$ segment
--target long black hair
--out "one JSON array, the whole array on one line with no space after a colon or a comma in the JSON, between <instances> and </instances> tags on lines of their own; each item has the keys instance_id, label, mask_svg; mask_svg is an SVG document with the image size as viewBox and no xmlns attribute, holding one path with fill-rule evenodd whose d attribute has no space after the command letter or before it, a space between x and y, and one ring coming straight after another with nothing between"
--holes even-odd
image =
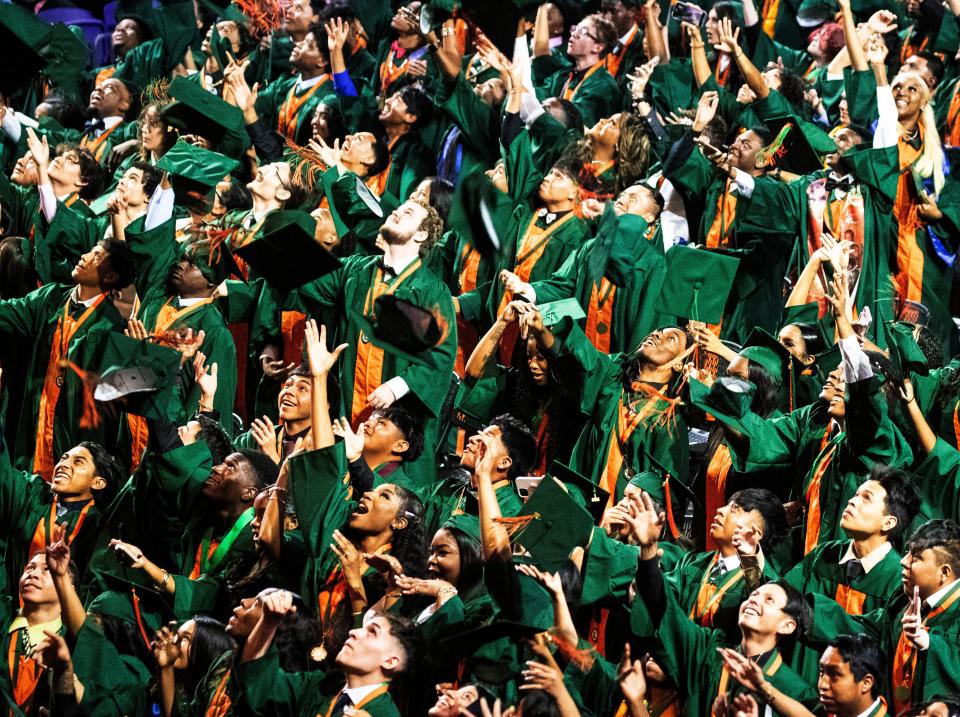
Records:
<instances>
[{"instance_id":1,"label":"long black hair","mask_svg":"<svg viewBox=\"0 0 960 717\"><path fill-rule=\"evenodd\" d=\"M195 629L191 642L187 668L187 682L192 688L198 684L225 652L230 652L236 649L236 645L233 639L226 633L224 624L212 618L198 615L193 618Z\"/></svg>"},{"instance_id":2,"label":"long black hair","mask_svg":"<svg viewBox=\"0 0 960 717\"><path fill-rule=\"evenodd\" d=\"M464 595L471 593L482 582L483 574L483 561L481 547L477 540L458 528L449 525L442 528L452 536L458 548L460 566L457 586L458 592Z\"/></svg>"}]
</instances>

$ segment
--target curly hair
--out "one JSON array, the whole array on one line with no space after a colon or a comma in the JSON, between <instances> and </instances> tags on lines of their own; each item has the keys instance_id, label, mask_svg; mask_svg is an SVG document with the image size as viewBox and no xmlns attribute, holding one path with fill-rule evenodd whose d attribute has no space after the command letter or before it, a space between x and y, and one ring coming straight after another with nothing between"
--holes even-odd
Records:
<instances>
[{"instance_id":1,"label":"curly hair","mask_svg":"<svg viewBox=\"0 0 960 717\"><path fill-rule=\"evenodd\" d=\"M442 235L444 230L443 222L437 210L430 206L424 207L426 213L420 225L419 229L426 233L426 238L422 243L420 249L421 256L428 254L437 243Z\"/></svg>"}]
</instances>

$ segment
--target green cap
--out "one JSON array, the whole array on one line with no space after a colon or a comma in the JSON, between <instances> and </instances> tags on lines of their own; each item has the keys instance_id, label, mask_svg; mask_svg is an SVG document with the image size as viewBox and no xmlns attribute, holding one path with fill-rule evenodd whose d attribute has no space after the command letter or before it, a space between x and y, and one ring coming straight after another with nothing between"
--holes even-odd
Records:
<instances>
[{"instance_id":1,"label":"green cap","mask_svg":"<svg viewBox=\"0 0 960 717\"><path fill-rule=\"evenodd\" d=\"M523 622L497 619L490 622L471 629L462 631L442 640L440 644L447 650L453 650L456 654L468 656L472 655L485 645L502 640L508 640L516 644L522 645L538 634L547 630L550 626L540 626Z\"/></svg>"},{"instance_id":2,"label":"green cap","mask_svg":"<svg viewBox=\"0 0 960 717\"><path fill-rule=\"evenodd\" d=\"M271 285L283 291L289 291L334 271L340 266L340 261L316 241L316 221L306 212L299 210L275 210L268 213L263 222L259 236L234 251Z\"/></svg>"},{"instance_id":3,"label":"green cap","mask_svg":"<svg viewBox=\"0 0 960 717\"><path fill-rule=\"evenodd\" d=\"M521 544L530 554L539 568L552 572L558 570L567 560L570 554L576 547L586 545L594 525L594 519L588 511L578 503L556 478L546 476L539 484L520 512L518 517L528 517L529 521L514 537L515 542Z\"/></svg>"},{"instance_id":4,"label":"green cap","mask_svg":"<svg viewBox=\"0 0 960 717\"><path fill-rule=\"evenodd\" d=\"M791 355L774 336L760 327L754 327L739 353L742 356L764 368L774 380L784 385L789 379Z\"/></svg>"},{"instance_id":5,"label":"green cap","mask_svg":"<svg viewBox=\"0 0 960 717\"><path fill-rule=\"evenodd\" d=\"M775 138L771 143L759 151L757 155L758 161L765 157L769 166L800 175L809 174L822 168L823 164L818 155L818 151L824 153L836 151L836 145L826 133L812 125L792 116L781 116L768 119L764 122ZM815 141L822 149L816 151L811 140Z\"/></svg>"},{"instance_id":6,"label":"green cap","mask_svg":"<svg viewBox=\"0 0 960 717\"><path fill-rule=\"evenodd\" d=\"M481 533L478 517L465 513L454 513L441 526L441 528L456 529L463 533L478 543L481 541Z\"/></svg>"},{"instance_id":7,"label":"green cap","mask_svg":"<svg viewBox=\"0 0 960 717\"><path fill-rule=\"evenodd\" d=\"M444 318L438 309L429 310L415 305L392 294L386 294L375 299L373 320L350 306L347 310L363 331L363 341L368 340L389 353L415 363L434 366L434 361L427 352L445 339L449 329Z\"/></svg>"},{"instance_id":8,"label":"green cap","mask_svg":"<svg viewBox=\"0 0 960 717\"><path fill-rule=\"evenodd\" d=\"M0 74L0 91L8 95L13 93L33 80L36 74L44 68L47 62L41 52L48 42L52 31L51 26L41 20L34 14L14 4L0 4L0 44L5 48L6 56L11 59L4 64Z\"/></svg>"},{"instance_id":9,"label":"green cap","mask_svg":"<svg viewBox=\"0 0 960 717\"><path fill-rule=\"evenodd\" d=\"M654 471L644 471L633 476L627 484L638 488L650 495L652 499L662 507L666 507L666 492L664 486L664 478L662 474Z\"/></svg>"},{"instance_id":10,"label":"green cap","mask_svg":"<svg viewBox=\"0 0 960 717\"><path fill-rule=\"evenodd\" d=\"M568 317L575 321L586 317L586 315L576 298L568 298L542 304L537 307L540 313L544 325L548 327L552 327L556 325L565 318Z\"/></svg>"},{"instance_id":11,"label":"green cap","mask_svg":"<svg viewBox=\"0 0 960 717\"><path fill-rule=\"evenodd\" d=\"M485 174L479 171L469 175L461 180L454 195L447 221L447 226L458 231L480 254L489 259L499 256L510 239L507 233L513 209L513 205L508 196L500 192Z\"/></svg>"},{"instance_id":12,"label":"green cap","mask_svg":"<svg viewBox=\"0 0 960 717\"><path fill-rule=\"evenodd\" d=\"M109 332L98 347L96 369L99 376L93 395L98 402L107 403L124 398L124 411L156 420L166 419L170 413L173 387L180 368L180 356L179 352L152 342L133 339L117 332Z\"/></svg>"},{"instance_id":13,"label":"green cap","mask_svg":"<svg viewBox=\"0 0 960 717\"><path fill-rule=\"evenodd\" d=\"M211 252L211 241L207 238L196 238L186 242L183 246L185 252L194 263L206 279L213 285L218 285L230 277L242 277L243 275L236 262L228 239L222 239Z\"/></svg>"},{"instance_id":14,"label":"green cap","mask_svg":"<svg viewBox=\"0 0 960 717\"><path fill-rule=\"evenodd\" d=\"M228 134L243 136L245 129L242 112L239 108L229 104L202 88L197 82L176 76L169 86L169 95L175 100L163 110L162 115L167 124L178 129L183 133L198 134L215 144L221 143Z\"/></svg>"},{"instance_id":15,"label":"green cap","mask_svg":"<svg viewBox=\"0 0 960 717\"><path fill-rule=\"evenodd\" d=\"M725 305L736 275L739 260L716 252L679 245L675 245L666 252L667 267L665 280L658 301L658 308L661 313L704 322L711 324L719 323L723 316Z\"/></svg>"},{"instance_id":16,"label":"green cap","mask_svg":"<svg viewBox=\"0 0 960 717\"><path fill-rule=\"evenodd\" d=\"M436 29L452 16L455 11L459 10L461 4L459 0L429 0L422 4L420 12L420 30L424 35Z\"/></svg>"},{"instance_id":17,"label":"green cap","mask_svg":"<svg viewBox=\"0 0 960 717\"><path fill-rule=\"evenodd\" d=\"M73 96L79 95L81 77L90 61L90 49L83 37L81 28L74 26L69 27L60 22L52 26L46 45L40 52L48 61L42 73L51 80L52 84L66 94ZM124 80L133 95L140 88L131 88L130 83Z\"/></svg>"},{"instance_id":18,"label":"green cap","mask_svg":"<svg viewBox=\"0 0 960 717\"><path fill-rule=\"evenodd\" d=\"M902 378L910 378L911 373L926 375L929 370L927 359L914 338L913 332L915 328L912 324L902 322L892 321L886 323L886 329L890 361L898 375Z\"/></svg>"},{"instance_id":19,"label":"green cap","mask_svg":"<svg viewBox=\"0 0 960 717\"><path fill-rule=\"evenodd\" d=\"M547 474L560 481L567 487L571 496L576 500L578 504L586 508L592 515L595 523L599 523L610 497L609 493L602 488L568 466L554 460Z\"/></svg>"},{"instance_id":20,"label":"green cap","mask_svg":"<svg viewBox=\"0 0 960 717\"><path fill-rule=\"evenodd\" d=\"M612 203L608 203L601 220L588 260L589 279L598 282L605 276L619 288L628 288L632 286L638 256L645 250L655 251L651 244L643 239L649 224L641 217L629 214L619 216L615 211Z\"/></svg>"},{"instance_id":21,"label":"green cap","mask_svg":"<svg viewBox=\"0 0 960 717\"><path fill-rule=\"evenodd\" d=\"M796 21L803 28L812 28L834 19L839 11L839 8L834 0L802 0L796 12Z\"/></svg>"},{"instance_id":22,"label":"green cap","mask_svg":"<svg viewBox=\"0 0 960 717\"><path fill-rule=\"evenodd\" d=\"M690 403L713 416L719 421L744 434L749 433L742 422L743 417L749 412L755 388L750 382L737 378L725 376L717 379L712 387L692 378L688 383Z\"/></svg>"},{"instance_id":23,"label":"green cap","mask_svg":"<svg viewBox=\"0 0 960 717\"><path fill-rule=\"evenodd\" d=\"M140 614L140 623L151 640L155 632L175 617L167 597L138 579L135 574L141 572L117 566L114 572L105 573L98 572L96 581L104 587L87 607L87 612L112 616L137 625L137 609ZM133 601L136 594L136 607Z\"/></svg>"},{"instance_id":24,"label":"green cap","mask_svg":"<svg viewBox=\"0 0 960 717\"><path fill-rule=\"evenodd\" d=\"M156 164L157 169L185 179L209 190L214 188L228 175L240 167L239 162L222 154L191 144L180 138L163 156Z\"/></svg>"}]
</instances>

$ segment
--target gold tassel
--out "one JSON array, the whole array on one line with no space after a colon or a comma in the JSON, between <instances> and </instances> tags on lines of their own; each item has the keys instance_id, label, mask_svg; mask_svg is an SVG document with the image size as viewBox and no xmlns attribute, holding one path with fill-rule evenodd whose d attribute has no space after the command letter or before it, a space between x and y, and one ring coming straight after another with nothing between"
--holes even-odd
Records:
<instances>
[{"instance_id":1,"label":"gold tassel","mask_svg":"<svg viewBox=\"0 0 960 717\"><path fill-rule=\"evenodd\" d=\"M521 515L510 517L504 517L494 518L495 522L502 525L506 528L508 535L511 539L518 533L525 529L533 521L541 519L541 515L537 512L530 515Z\"/></svg>"}]
</instances>

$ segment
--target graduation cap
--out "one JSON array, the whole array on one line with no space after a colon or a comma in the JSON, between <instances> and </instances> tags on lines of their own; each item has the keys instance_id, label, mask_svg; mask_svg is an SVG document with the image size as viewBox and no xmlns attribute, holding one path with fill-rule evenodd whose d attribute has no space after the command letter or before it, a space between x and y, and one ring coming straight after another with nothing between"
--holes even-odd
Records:
<instances>
[{"instance_id":1,"label":"graduation cap","mask_svg":"<svg viewBox=\"0 0 960 717\"><path fill-rule=\"evenodd\" d=\"M117 567L117 572L102 572L97 575L98 582L102 583L104 589L100 591L87 607L87 612L115 617L138 626L146 635L148 644L157 631L175 617L170 601L153 587L138 581L131 570Z\"/></svg>"},{"instance_id":2,"label":"graduation cap","mask_svg":"<svg viewBox=\"0 0 960 717\"><path fill-rule=\"evenodd\" d=\"M914 338L913 332L915 327L907 323L895 321L886 323L889 358L897 374L902 378L909 378L911 373L926 375L929 370L927 359Z\"/></svg>"},{"instance_id":3,"label":"graduation cap","mask_svg":"<svg viewBox=\"0 0 960 717\"><path fill-rule=\"evenodd\" d=\"M548 327L556 326L559 322L568 317L574 321L584 318L586 315L576 298L568 298L542 304L537 307L540 313L544 325Z\"/></svg>"},{"instance_id":4,"label":"graduation cap","mask_svg":"<svg viewBox=\"0 0 960 717\"><path fill-rule=\"evenodd\" d=\"M791 355L776 337L760 327L754 327L740 351L740 355L761 366L776 380L783 384L789 380Z\"/></svg>"},{"instance_id":5,"label":"graduation cap","mask_svg":"<svg viewBox=\"0 0 960 717\"><path fill-rule=\"evenodd\" d=\"M452 16L457 11L460 9L461 4L459 0L429 0L422 4L419 17L420 29L424 35L435 29Z\"/></svg>"},{"instance_id":6,"label":"graduation cap","mask_svg":"<svg viewBox=\"0 0 960 717\"><path fill-rule=\"evenodd\" d=\"M713 416L719 421L744 434L750 433L742 422L743 417L749 412L755 389L750 382L734 377L725 376L717 379L712 387L694 379L689 380L688 387L691 404Z\"/></svg>"},{"instance_id":7,"label":"graduation cap","mask_svg":"<svg viewBox=\"0 0 960 717\"><path fill-rule=\"evenodd\" d=\"M267 214L261 227L260 236L234 250L269 283L282 291L289 291L335 270L340 266L340 261L321 245L315 238L316 222L310 215L301 210L274 210Z\"/></svg>"},{"instance_id":8,"label":"graduation cap","mask_svg":"<svg viewBox=\"0 0 960 717\"><path fill-rule=\"evenodd\" d=\"M6 56L17 60L5 62L0 70L0 92L10 95L33 80L37 73L45 67L48 62L40 52L48 42L52 31L51 26L41 20L34 14L16 5L10 4L0 4L0 44L5 48Z\"/></svg>"},{"instance_id":9,"label":"graduation cap","mask_svg":"<svg viewBox=\"0 0 960 717\"><path fill-rule=\"evenodd\" d=\"M662 507L666 505L666 496L665 483L663 475L655 471L643 471L634 476L628 481L628 485L638 488L650 495L652 499Z\"/></svg>"},{"instance_id":10,"label":"graduation cap","mask_svg":"<svg viewBox=\"0 0 960 717\"><path fill-rule=\"evenodd\" d=\"M169 410L172 398L171 388L180 369L180 355L177 351L152 342L133 339L117 332L109 332L98 350L99 377L94 388L94 399L104 404L125 397L124 411L156 420L166 419L170 414Z\"/></svg>"},{"instance_id":11,"label":"graduation cap","mask_svg":"<svg viewBox=\"0 0 960 717\"><path fill-rule=\"evenodd\" d=\"M42 73L50 79L51 83L67 94L72 95L79 94L81 77L90 61L90 50L83 37L82 30L76 26L69 27L61 23L57 23L50 28L50 32L41 54L47 61Z\"/></svg>"},{"instance_id":12,"label":"graduation cap","mask_svg":"<svg viewBox=\"0 0 960 717\"><path fill-rule=\"evenodd\" d=\"M177 77L170 83L168 94L175 100L162 111L163 121L184 133L198 134L216 144L220 144L228 134L239 135L244 133L244 122L241 110L207 91L198 84L182 77Z\"/></svg>"},{"instance_id":13,"label":"graduation cap","mask_svg":"<svg viewBox=\"0 0 960 717\"><path fill-rule=\"evenodd\" d=\"M824 152L836 150L836 145L824 132L822 137L814 136L813 130L805 126L798 118L790 116L782 116L765 120L765 125L776 136L771 143L757 152L757 162L764 162L788 172L800 175L812 173L822 168L822 163L817 152L812 145L811 139L815 139Z\"/></svg>"},{"instance_id":14,"label":"graduation cap","mask_svg":"<svg viewBox=\"0 0 960 717\"><path fill-rule=\"evenodd\" d=\"M461 179L453 197L447 223L449 228L458 230L462 236L486 258L493 258L499 255L507 243L508 238L506 233L513 210L513 205L508 196L499 191L487 176L481 172L475 172Z\"/></svg>"},{"instance_id":15,"label":"graduation cap","mask_svg":"<svg viewBox=\"0 0 960 717\"><path fill-rule=\"evenodd\" d=\"M658 308L661 313L714 324L722 319L725 306L740 260L717 252L676 245L666 252L667 267L665 280L658 301Z\"/></svg>"},{"instance_id":16,"label":"graduation cap","mask_svg":"<svg viewBox=\"0 0 960 717\"><path fill-rule=\"evenodd\" d=\"M429 310L389 293L375 299L373 320L352 307L347 310L363 331L361 340L370 342L388 352L412 362L433 366L434 362L427 352L445 339L449 328L438 310Z\"/></svg>"},{"instance_id":17,"label":"graduation cap","mask_svg":"<svg viewBox=\"0 0 960 717\"><path fill-rule=\"evenodd\" d=\"M462 0L460 14L477 25L496 47L509 57L512 54L517 24L520 19L536 11L540 0L500 0L493 2L486 0ZM441 0L441 5L447 4L448 0Z\"/></svg>"},{"instance_id":18,"label":"graduation cap","mask_svg":"<svg viewBox=\"0 0 960 717\"><path fill-rule=\"evenodd\" d=\"M178 203L187 198L191 193L205 197L228 175L240 167L239 162L222 154L192 144L180 138L163 156L155 165L158 170L167 172L175 177L172 182Z\"/></svg>"},{"instance_id":19,"label":"graduation cap","mask_svg":"<svg viewBox=\"0 0 960 717\"><path fill-rule=\"evenodd\" d=\"M458 530L477 542L480 543L481 539L481 533L478 517L465 513L454 513L441 526L441 528Z\"/></svg>"},{"instance_id":20,"label":"graduation cap","mask_svg":"<svg viewBox=\"0 0 960 717\"><path fill-rule=\"evenodd\" d=\"M796 20L799 25L804 28L812 28L834 19L839 11L839 8L834 0L803 0L797 9L796 14Z\"/></svg>"},{"instance_id":21,"label":"graduation cap","mask_svg":"<svg viewBox=\"0 0 960 717\"><path fill-rule=\"evenodd\" d=\"M609 501L610 494L602 488L568 466L555 460L547 473L563 483L569 490L569 494L576 500L578 504L586 508L592 514L595 524L599 522Z\"/></svg>"},{"instance_id":22,"label":"graduation cap","mask_svg":"<svg viewBox=\"0 0 960 717\"><path fill-rule=\"evenodd\" d=\"M576 547L586 545L595 523L592 515L565 489L560 481L553 477L547 476L541 481L516 518L500 519L520 526L513 535L513 540L521 545L529 552L537 566L546 571L553 572L559 569L567 560L570 554Z\"/></svg>"},{"instance_id":23,"label":"graduation cap","mask_svg":"<svg viewBox=\"0 0 960 717\"><path fill-rule=\"evenodd\" d=\"M498 619L471 629L454 634L440 641L440 645L446 649L454 651L460 655L472 655L485 645L502 640L509 640L514 643L521 646L549 628L524 622Z\"/></svg>"}]
</instances>

